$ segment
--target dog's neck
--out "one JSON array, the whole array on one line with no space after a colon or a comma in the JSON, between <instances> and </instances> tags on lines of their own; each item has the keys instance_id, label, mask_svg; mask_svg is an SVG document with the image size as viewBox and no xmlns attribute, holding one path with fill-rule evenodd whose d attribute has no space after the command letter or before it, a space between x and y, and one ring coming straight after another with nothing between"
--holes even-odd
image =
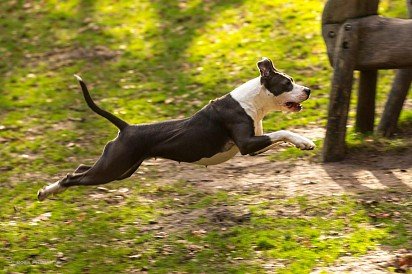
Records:
<instances>
[{"instance_id":1,"label":"dog's neck","mask_svg":"<svg viewBox=\"0 0 412 274\"><path fill-rule=\"evenodd\" d=\"M233 90L230 94L242 107L246 112L253 120L258 121L262 120L267 113L274 110L278 109L280 107L280 103L276 99L261 83L260 76L247 82Z\"/></svg>"}]
</instances>

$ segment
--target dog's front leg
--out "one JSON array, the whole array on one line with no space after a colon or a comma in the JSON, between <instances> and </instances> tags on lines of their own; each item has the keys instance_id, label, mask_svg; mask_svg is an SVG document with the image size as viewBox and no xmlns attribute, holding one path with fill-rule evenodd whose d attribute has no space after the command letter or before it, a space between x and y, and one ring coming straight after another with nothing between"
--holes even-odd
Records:
<instances>
[{"instance_id":1,"label":"dog's front leg","mask_svg":"<svg viewBox=\"0 0 412 274\"><path fill-rule=\"evenodd\" d=\"M234 142L239 149L242 155L253 154L260 153L270 148L270 146L277 142L282 141L286 141L292 143L297 147L301 149L309 150L314 148L315 144L310 140L295 133L283 130L258 136L254 135L256 134L253 126L248 123L234 123L228 125Z\"/></svg>"},{"instance_id":2,"label":"dog's front leg","mask_svg":"<svg viewBox=\"0 0 412 274\"><path fill-rule=\"evenodd\" d=\"M295 133L288 131L283 130L279 131L267 134L273 143L275 143L281 141L285 141L293 144L298 148L302 149L303 150L311 150L315 148L316 146L312 141L307 138Z\"/></svg>"},{"instance_id":3,"label":"dog's front leg","mask_svg":"<svg viewBox=\"0 0 412 274\"><path fill-rule=\"evenodd\" d=\"M312 141L307 138L295 133L289 131L281 130L282 131L278 131L266 134L264 135L269 137L272 143L273 144L263 149L256 152L249 154L253 156L260 154L264 152L273 148L277 142L283 141L288 142L293 144L298 148L302 150L313 150L316 146Z\"/></svg>"}]
</instances>

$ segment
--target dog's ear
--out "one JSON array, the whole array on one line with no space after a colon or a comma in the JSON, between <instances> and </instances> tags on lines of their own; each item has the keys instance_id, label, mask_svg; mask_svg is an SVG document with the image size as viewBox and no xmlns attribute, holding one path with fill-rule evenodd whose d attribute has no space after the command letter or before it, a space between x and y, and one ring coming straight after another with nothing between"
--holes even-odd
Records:
<instances>
[{"instance_id":1,"label":"dog's ear","mask_svg":"<svg viewBox=\"0 0 412 274\"><path fill-rule=\"evenodd\" d=\"M262 60L257 63L257 65L259 69L260 73L262 77L267 77L269 76L271 71L275 72L276 71L275 67L274 67L272 62L269 58L263 57Z\"/></svg>"}]
</instances>

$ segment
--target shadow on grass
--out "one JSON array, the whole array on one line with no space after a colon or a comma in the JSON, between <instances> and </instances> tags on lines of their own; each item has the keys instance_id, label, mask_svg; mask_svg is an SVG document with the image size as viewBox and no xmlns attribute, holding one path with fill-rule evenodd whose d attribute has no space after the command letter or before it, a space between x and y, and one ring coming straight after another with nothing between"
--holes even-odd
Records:
<instances>
[{"instance_id":1,"label":"shadow on grass","mask_svg":"<svg viewBox=\"0 0 412 274\"><path fill-rule=\"evenodd\" d=\"M412 183L410 171L412 164L411 158L412 152L412 143L410 142L412 135L410 122L401 123L402 132L398 135L396 140L390 140L382 138L375 138L374 142L371 136L367 137L371 141L358 145L352 145L347 157L344 161L336 163L327 163L323 164L323 168L335 183L344 189L345 193L349 193L354 197L367 213L370 218L369 221L372 226L385 228L388 232L390 236L380 242L392 249L404 248L409 249L412 243L412 236L409 231L412 231L411 197L412 193ZM396 141L396 145L391 144Z\"/></svg>"}]
</instances>

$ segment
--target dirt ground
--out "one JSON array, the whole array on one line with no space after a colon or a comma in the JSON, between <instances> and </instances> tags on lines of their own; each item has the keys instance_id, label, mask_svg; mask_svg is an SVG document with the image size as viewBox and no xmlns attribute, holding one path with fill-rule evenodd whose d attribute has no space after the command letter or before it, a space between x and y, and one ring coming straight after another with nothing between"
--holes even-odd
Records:
<instances>
[{"instance_id":1,"label":"dirt ground","mask_svg":"<svg viewBox=\"0 0 412 274\"><path fill-rule=\"evenodd\" d=\"M206 192L213 192L219 190L225 190L229 195L239 193L256 193L256 195L247 195L251 199L243 202L239 207L272 199L279 198L280 193L287 197L306 195L312 197L339 195L351 195L360 200L366 201L376 199L384 199L389 200L412 195L412 146L407 145L404 150L388 151L390 152L369 151L350 153L345 161L334 163L323 163L319 160L297 160L281 162L269 161L267 156L277 151L275 150L255 157L238 155L228 162L215 166L204 167L177 163L160 159L145 161L139 171L143 174L153 165L159 174L157 179L158 183L168 184L170 179L161 175L168 174L173 174L173 180L181 179ZM393 252L379 248L361 257L343 257L332 267L317 269L313 273L324 271L330 273L386 273L386 267L411 250L401 250ZM189 225L200 214L207 214L207 212L194 212L185 215L173 214L165 218L161 223L154 225L154 229L160 225L164 231L179 226ZM323 137L324 131L320 129L295 131L315 140ZM211 212L217 216L223 212ZM268 265L268 273L272 272Z\"/></svg>"},{"instance_id":2,"label":"dirt ground","mask_svg":"<svg viewBox=\"0 0 412 274\"><path fill-rule=\"evenodd\" d=\"M229 191L233 191L250 188L271 191L275 188L289 196L304 195L316 196L349 194L364 195L372 195L377 190L391 189L391 191L399 190L400 193L412 193L412 147L408 146L401 151L377 152L358 152L349 154L344 161L333 163L323 163L318 160L301 160L273 162L268 160L268 155L276 153L276 149L257 156L244 156L238 155L224 164L206 167L168 161L160 159L147 161L142 164L142 169L146 166L157 166L158 174L173 174L173 178L195 183L197 187L208 189L221 189ZM323 128L314 130L296 130L294 131L315 140L323 138L324 134ZM160 177L159 181L167 183L168 179Z\"/></svg>"}]
</instances>

